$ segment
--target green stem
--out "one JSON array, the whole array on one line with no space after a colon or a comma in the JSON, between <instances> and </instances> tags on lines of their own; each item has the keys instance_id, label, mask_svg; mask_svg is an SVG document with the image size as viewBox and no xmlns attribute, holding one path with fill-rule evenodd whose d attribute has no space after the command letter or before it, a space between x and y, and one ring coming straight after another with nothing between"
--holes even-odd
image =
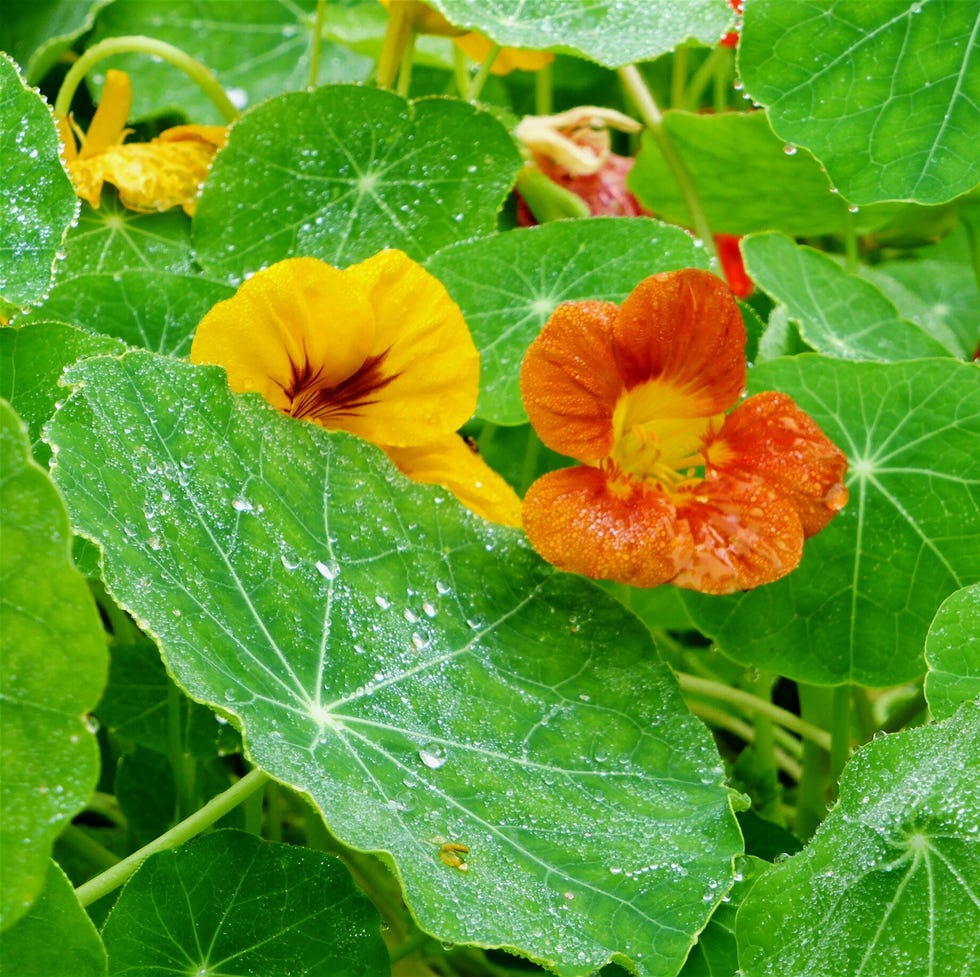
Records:
<instances>
[{"instance_id":1,"label":"green stem","mask_svg":"<svg viewBox=\"0 0 980 977\"><path fill-rule=\"evenodd\" d=\"M317 87L318 82L323 30L325 21L326 7L326 0L317 0L317 6L314 19L310 58L310 67L308 79L308 86L312 89Z\"/></svg>"},{"instance_id":2,"label":"green stem","mask_svg":"<svg viewBox=\"0 0 980 977\"><path fill-rule=\"evenodd\" d=\"M712 262L717 268L718 258L711 231L694 183L680 154L677 150L665 127L663 116L650 91L634 64L616 69L640 116L668 166L681 193L695 230Z\"/></svg>"},{"instance_id":3,"label":"green stem","mask_svg":"<svg viewBox=\"0 0 980 977\"><path fill-rule=\"evenodd\" d=\"M858 238L856 228L856 222L853 213L848 212L844 234L845 256L845 269L851 274L856 274L858 270L859 256Z\"/></svg>"},{"instance_id":4,"label":"green stem","mask_svg":"<svg viewBox=\"0 0 980 977\"><path fill-rule=\"evenodd\" d=\"M396 90L398 94L407 98L409 94L417 33L412 29L407 40L403 51L399 69L397 86Z\"/></svg>"},{"instance_id":5,"label":"green stem","mask_svg":"<svg viewBox=\"0 0 980 977\"><path fill-rule=\"evenodd\" d=\"M671 70L671 85L670 106L675 109L681 109L685 108L684 97L688 73L688 47L682 46L675 48Z\"/></svg>"},{"instance_id":6,"label":"green stem","mask_svg":"<svg viewBox=\"0 0 980 977\"><path fill-rule=\"evenodd\" d=\"M713 86L712 105L716 113L722 113L728 110L734 75L734 53L731 49L723 47L719 49L724 52L724 59L719 61L716 65L712 80Z\"/></svg>"},{"instance_id":7,"label":"green stem","mask_svg":"<svg viewBox=\"0 0 980 977\"><path fill-rule=\"evenodd\" d=\"M216 107L226 123L232 123L238 118L239 112L229 99L223 88L209 68L180 49L164 42L143 35L110 37L87 49L79 58L67 73L55 101L55 113L60 116L67 116L74 95L83 78L94 65L108 57L124 53L141 53L167 61L180 69L198 85Z\"/></svg>"},{"instance_id":8,"label":"green stem","mask_svg":"<svg viewBox=\"0 0 980 977\"><path fill-rule=\"evenodd\" d=\"M855 720L857 724L859 733L859 743L867 742L872 738L877 728L871 703L866 690L859 686L855 686L852 691L852 699L854 708Z\"/></svg>"},{"instance_id":9,"label":"green stem","mask_svg":"<svg viewBox=\"0 0 980 977\"><path fill-rule=\"evenodd\" d=\"M481 92L501 49L500 45L495 43L470 82L466 97L468 101L475 102L479 97Z\"/></svg>"},{"instance_id":10,"label":"green stem","mask_svg":"<svg viewBox=\"0 0 980 977\"><path fill-rule=\"evenodd\" d=\"M719 728L727 730L738 736L747 743L754 743L756 731L753 726L739 719L728 712L700 702L687 702L693 714ZM792 779L799 781L802 774L801 766L780 748L773 748L773 756L777 766L788 774Z\"/></svg>"},{"instance_id":11,"label":"green stem","mask_svg":"<svg viewBox=\"0 0 980 977\"><path fill-rule=\"evenodd\" d=\"M754 694L724 684L678 671L676 675L682 691L695 693L743 707L751 713L767 717L781 726L816 744L825 751L829 751L831 747L831 737L825 730L785 709Z\"/></svg>"},{"instance_id":12,"label":"green stem","mask_svg":"<svg viewBox=\"0 0 980 977\"><path fill-rule=\"evenodd\" d=\"M469 66L465 53L457 46L453 44L453 71L458 97L464 99L470 83Z\"/></svg>"},{"instance_id":13,"label":"green stem","mask_svg":"<svg viewBox=\"0 0 980 977\"><path fill-rule=\"evenodd\" d=\"M967 235L968 245L971 257L972 269L978 291L980 291L980 242L976 227L968 219L961 217L961 222Z\"/></svg>"},{"instance_id":14,"label":"green stem","mask_svg":"<svg viewBox=\"0 0 980 977\"><path fill-rule=\"evenodd\" d=\"M549 63L534 73L535 85L535 114L540 115L550 115L553 111L553 65Z\"/></svg>"},{"instance_id":15,"label":"green stem","mask_svg":"<svg viewBox=\"0 0 980 977\"><path fill-rule=\"evenodd\" d=\"M819 746L811 739L805 739L804 744L803 773L798 792L796 810L796 832L801 839L808 839L826 816L826 806L829 799L829 789L830 775L828 750ZM832 712L831 691L825 688L799 683L798 688L803 719L815 726L820 721L826 721Z\"/></svg>"},{"instance_id":16,"label":"green stem","mask_svg":"<svg viewBox=\"0 0 980 977\"><path fill-rule=\"evenodd\" d=\"M774 753L775 749L775 743L774 722L772 716L766 711L757 709L752 719L755 728L754 753L761 770L773 771L775 767ZM757 678L750 683L754 694L759 701L771 705L771 697L774 680L773 676L766 674L759 674Z\"/></svg>"},{"instance_id":17,"label":"green stem","mask_svg":"<svg viewBox=\"0 0 980 977\"><path fill-rule=\"evenodd\" d=\"M403 0L391 3L388 12L388 21L377 68L377 82L380 87L390 89L394 83L398 69L402 61L402 55L411 34L414 14L414 0Z\"/></svg>"},{"instance_id":18,"label":"green stem","mask_svg":"<svg viewBox=\"0 0 980 977\"><path fill-rule=\"evenodd\" d=\"M830 789L836 798L840 776L851 752L851 689L849 685L842 685L833 689L830 761Z\"/></svg>"},{"instance_id":19,"label":"green stem","mask_svg":"<svg viewBox=\"0 0 980 977\"><path fill-rule=\"evenodd\" d=\"M59 841L69 847L72 851L98 870L103 872L110 869L120 862L119 857L100 844L75 825L69 824L59 836Z\"/></svg>"},{"instance_id":20,"label":"green stem","mask_svg":"<svg viewBox=\"0 0 980 977\"><path fill-rule=\"evenodd\" d=\"M535 478L540 452L542 445L535 432L528 426L528 438L520 476L519 493L522 497Z\"/></svg>"},{"instance_id":21,"label":"green stem","mask_svg":"<svg viewBox=\"0 0 980 977\"><path fill-rule=\"evenodd\" d=\"M711 52L694 73L681 102L679 106L691 110L697 109L706 90L716 76L721 67L727 67L729 55L728 49L718 45Z\"/></svg>"},{"instance_id":22,"label":"green stem","mask_svg":"<svg viewBox=\"0 0 980 977\"><path fill-rule=\"evenodd\" d=\"M270 778L265 772L256 767L231 787L214 798L189 817L106 871L78 887L75 891L82 906L88 906L125 883L144 861L150 855L178 846L196 836L237 806L255 791L261 788Z\"/></svg>"}]
</instances>

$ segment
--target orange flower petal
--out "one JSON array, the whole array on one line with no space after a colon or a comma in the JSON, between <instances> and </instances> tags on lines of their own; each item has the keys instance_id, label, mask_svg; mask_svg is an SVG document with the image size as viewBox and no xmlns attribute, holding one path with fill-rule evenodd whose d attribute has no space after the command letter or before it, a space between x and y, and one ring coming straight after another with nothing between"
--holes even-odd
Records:
<instances>
[{"instance_id":1,"label":"orange flower petal","mask_svg":"<svg viewBox=\"0 0 980 977\"><path fill-rule=\"evenodd\" d=\"M656 380L686 396L688 415L705 417L724 412L736 402L745 384L746 369L744 352L746 334L739 310L730 290L722 280L704 270L687 269L651 276L639 284L622 304L615 328L612 347L619 373L628 389Z\"/></svg>"},{"instance_id":2,"label":"orange flower petal","mask_svg":"<svg viewBox=\"0 0 980 977\"><path fill-rule=\"evenodd\" d=\"M527 352L523 362L520 381L523 401L531 422L543 442L555 451L582 461L598 461L609 453L613 444L612 420L616 402L625 391L612 351L611 334L619 308L611 302L582 301L559 304Z\"/></svg>"},{"instance_id":3,"label":"orange flower petal","mask_svg":"<svg viewBox=\"0 0 980 977\"><path fill-rule=\"evenodd\" d=\"M820 531L847 502L848 494L844 484L847 467L847 457L827 437L812 418L804 412L786 394L767 392L748 398L727 417L720 431L704 446L709 467L735 477L763 479L789 501L799 514L805 536L809 537Z\"/></svg>"},{"instance_id":4,"label":"orange flower petal","mask_svg":"<svg viewBox=\"0 0 980 977\"><path fill-rule=\"evenodd\" d=\"M499 474L490 468L477 452L470 448L459 435L451 434L437 442L417 447L398 448L383 446L390 459L409 478L422 483L440 485L452 492L462 504L488 521L515 527L521 525L521 502L514 490Z\"/></svg>"},{"instance_id":5,"label":"orange flower petal","mask_svg":"<svg viewBox=\"0 0 980 977\"><path fill-rule=\"evenodd\" d=\"M799 517L792 503L760 479L746 480L724 474L706 479L685 496L676 496L678 523L694 542L688 562L669 582L674 585L711 594L728 594L773 582L796 568L802 556L804 535Z\"/></svg>"},{"instance_id":6,"label":"orange flower petal","mask_svg":"<svg viewBox=\"0 0 980 977\"><path fill-rule=\"evenodd\" d=\"M678 524L674 505L666 494L645 489L638 483L612 483L601 470L585 466L548 473L536 481L527 492L523 506L523 521L526 534L534 547L543 558L562 570L579 573L595 579L607 579L639 587L652 587L670 580L691 561L691 539L683 525Z\"/></svg>"}]
</instances>

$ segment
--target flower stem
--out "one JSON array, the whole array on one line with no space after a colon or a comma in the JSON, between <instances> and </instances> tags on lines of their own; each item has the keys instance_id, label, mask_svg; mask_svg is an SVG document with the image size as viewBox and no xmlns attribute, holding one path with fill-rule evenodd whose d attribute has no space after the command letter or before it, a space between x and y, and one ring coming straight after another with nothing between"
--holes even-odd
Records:
<instances>
[{"instance_id":1,"label":"flower stem","mask_svg":"<svg viewBox=\"0 0 980 977\"><path fill-rule=\"evenodd\" d=\"M107 871L120 862L117 856L73 824L69 824L59 836L59 842L68 846L74 853L82 858L88 863L101 871Z\"/></svg>"},{"instance_id":2,"label":"flower stem","mask_svg":"<svg viewBox=\"0 0 980 977\"><path fill-rule=\"evenodd\" d=\"M417 33L411 30L403 51L399 69L396 92L407 99L410 89L412 70Z\"/></svg>"},{"instance_id":3,"label":"flower stem","mask_svg":"<svg viewBox=\"0 0 980 977\"><path fill-rule=\"evenodd\" d=\"M209 68L180 49L162 41L139 35L110 37L87 49L67 72L55 102L55 113L63 117L67 116L73 97L82 79L94 65L108 57L124 53L141 53L167 61L180 69L197 84L210 99L226 122L230 124L238 118L239 112L229 99L223 88Z\"/></svg>"},{"instance_id":4,"label":"flower stem","mask_svg":"<svg viewBox=\"0 0 980 977\"><path fill-rule=\"evenodd\" d=\"M711 230L693 180L683 160L666 129L663 116L654 98L635 65L626 66L616 69L640 116L668 166L681 193L695 230L712 262L717 266L718 258Z\"/></svg>"},{"instance_id":5,"label":"flower stem","mask_svg":"<svg viewBox=\"0 0 980 977\"><path fill-rule=\"evenodd\" d=\"M767 717L779 725L818 745L823 751L831 750L831 737L825 730L803 719L775 704L751 693L709 679L705 679L679 671L676 675L682 691L695 693L743 707L751 713Z\"/></svg>"},{"instance_id":6,"label":"flower stem","mask_svg":"<svg viewBox=\"0 0 980 977\"><path fill-rule=\"evenodd\" d=\"M830 761L830 785L833 796L837 796L840 776L851 752L851 687L847 684L836 687L833 691Z\"/></svg>"},{"instance_id":7,"label":"flower stem","mask_svg":"<svg viewBox=\"0 0 980 977\"><path fill-rule=\"evenodd\" d=\"M680 46L675 48L671 70L671 86L670 107L677 109L684 109L684 94L687 80L688 68L688 47Z\"/></svg>"},{"instance_id":8,"label":"flower stem","mask_svg":"<svg viewBox=\"0 0 980 977\"><path fill-rule=\"evenodd\" d=\"M535 114L540 115L550 115L553 111L553 75L552 64L549 63L534 73L535 87Z\"/></svg>"},{"instance_id":9,"label":"flower stem","mask_svg":"<svg viewBox=\"0 0 980 977\"><path fill-rule=\"evenodd\" d=\"M177 846L189 840L209 827L270 780L265 772L256 767L231 787L214 798L189 817L110 868L77 888L75 892L82 906L90 905L126 882L139 867L145 859L151 855Z\"/></svg>"},{"instance_id":10,"label":"flower stem","mask_svg":"<svg viewBox=\"0 0 980 977\"><path fill-rule=\"evenodd\" d=\"M500 45L495 43L470 82L466 97L468 101L474 102L478 99L481 92L501 49Z\"/></svg>"},{"instance_id":11,"label":"flower stem","mask_svg":"<svg viewBox=\"0 0 980 977\"><path fill-rule=\"evenodd\" d=\"M402 56L412 31L415 0L403 0L391 4L388 13L388 21L377 68L377 83L381 88L391 89L402 61Z\"/></svg>"},{"instance_id":12,"label":"flower stem","mask_svg":"<svg viewBox=\"0 0 980 977\"><path fill-rule=\"evenodd\" d=\"M706 90L723 66L727 69L730 55L729 50L722 46L715 47L694 73L682 100L676 107L691 110L697 109Z\"/></svg>"},{"instance_id":13,"label":"flower stem","mask_svg":"<svg viewBox=\"0 0 980 977\"><path fill-rule=\"evenodd\" d=\"M318 82L323 30L324 26L326 9L326 0L318 0L314 19L313 34L311 41L310 66L308 81L308 86L311 90L316 87Z\"/></svg>"},{"instance_id":14,"label":"flower stem","mask_svg":"<svg viewBox=\"0 0 980 977\"><path fill-rule=\"evenodd\" d=\"M804 741L803 774L797 798L796 813L796 833L802 839L808 839L826 815L826 805L829 798L828 788L830 777L828 749L818 745L810 738ZM815 725L816 719L826 719L831 712L831 690L825 688L799 683L798 688L803 719Z\"/></svg>"}]
</instances>

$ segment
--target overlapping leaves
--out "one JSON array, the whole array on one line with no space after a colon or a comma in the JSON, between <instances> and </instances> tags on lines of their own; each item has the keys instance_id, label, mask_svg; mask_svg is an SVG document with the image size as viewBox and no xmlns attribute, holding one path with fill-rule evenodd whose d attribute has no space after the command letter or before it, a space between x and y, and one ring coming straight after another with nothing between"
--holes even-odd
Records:
<instances>
[{"instance_id":1,"label":"overlapping leaves","mask_svg":"<svg viewBox=\"0 0 980 977\"><path fill-rule=\"evenodd\" d=\"M667 668L659 663L645 628L588 583L558 574L528 551L519 533L490 526L464 512L444 490L409 484L371 445L283 417L253 398L231 398L220 370L135 353L83 361L70 374L80 387L55 418L49 436L59 446L57 473L78 526L104 546L106 584L161 646L170 671L191 695L239 718L250 757L270 773L314 797L337 836L355 848L391 853L419 922L443 940L512 946L569 974L587 974L617 953L631 960L640 974L673 974L732 877L731 858L740 845L713 743L683 705ZM446 851L445 844L466 845L465 859Z\"/></svg>"}]
</instances>

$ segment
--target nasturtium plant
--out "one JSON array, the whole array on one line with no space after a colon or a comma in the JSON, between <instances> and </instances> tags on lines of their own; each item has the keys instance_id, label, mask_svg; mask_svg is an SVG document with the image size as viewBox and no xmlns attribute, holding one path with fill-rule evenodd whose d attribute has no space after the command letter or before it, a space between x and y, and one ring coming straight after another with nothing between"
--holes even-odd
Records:
<instances>
[{"instance_id":1,"label":"nasturtium plant","mask_svg":"<svg viewBox=\"0 0 980 977\"><path fill-rule=\"evenodd\" d=\"M38 0L5 8L0 33L0 410L2 424L0 969L13 975L238 974L720 977L971 974L977 971L980 564L980 171L972 144L980 101L976 10L961 0L342 0Z\"/></svg>"}]
</instances>

